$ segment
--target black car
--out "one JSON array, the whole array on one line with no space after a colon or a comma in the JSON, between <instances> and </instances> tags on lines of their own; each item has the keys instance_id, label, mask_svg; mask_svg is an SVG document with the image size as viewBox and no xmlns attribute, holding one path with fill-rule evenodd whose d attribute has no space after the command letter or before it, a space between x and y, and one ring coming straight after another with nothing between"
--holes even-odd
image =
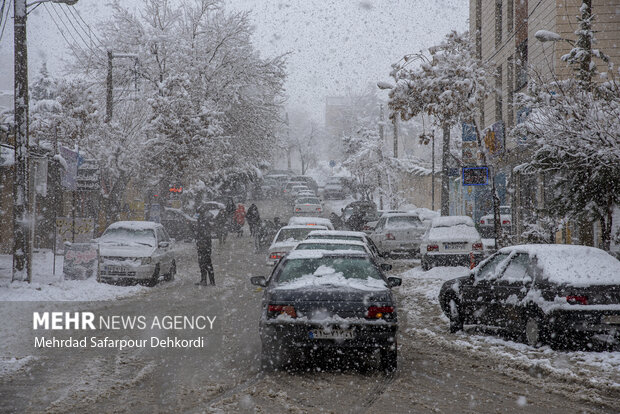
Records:
<instances>
[{"instance_id":1,"label":"black car","mask_svg":"<svg viewBox=\"0 0 620 414\"><path fill-rule=\"evenodd\" d=\"M264 369L270 369L296 361L294 354L319 349L329 352L346 351L380 351L382 369L393 372L397 367L397 348L396 335L398 327L397 310L390 288L401 285L401 279L385 276L382 270L389 270L390 265L379 265L364 253L304 250L292 252L279 262L268 280L261 276L251 278L252 284L265 287L260 322L260 333L262 345L262 365Z\"/></svg>"},{"instance_id":2,"label":"black car","mask_svg":"<svg viewBox=\"0 0 620 414\"><path fill-rule=\"evenodd\" d=\"M197 219L190 216L181 210L173 208L164 207L160 221L170 236L171 237L178 241L190 241L194 238L193 228Z\"/></svg>"},{"instance_id":3,"label":"black car","mask_svg":"<svg viewBox=\"0 0 620 414\"><path fill-rule=\"evenodd\" d=\"M442 309L450 320L450 331L455 332L463 328L463 324L474 324L502 329L532 346L547 344L555 348L573 345L584 345L599 336L617 343L620 336L620 262L604 251L591 247L567 245L525 245L504 248L481 263L466 276L444 282L438 298Z\"/></svg>"}]
</instances>

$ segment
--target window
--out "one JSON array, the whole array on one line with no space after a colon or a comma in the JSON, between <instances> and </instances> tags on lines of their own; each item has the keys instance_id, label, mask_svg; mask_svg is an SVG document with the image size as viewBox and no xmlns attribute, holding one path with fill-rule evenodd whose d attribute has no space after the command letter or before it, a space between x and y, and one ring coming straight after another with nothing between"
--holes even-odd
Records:
<instances>
[{"instance_id":1,"label":"window","mask_svg":"<svg viewBox=\"0 0 620 414\"><path fill-rule=\"evenodd\" d=\"M514 110L513 106L514 102L514 91L513 87L514 83L514 57L510 56L507 61L507 84L508 88L507 95L507 114L506 123L509 128L514 126Z\"/></svg>"},{"instance_id":2,"label":"window","mask_svg":"<svg viewBox=\"0 0 620 414\"><path fill-rule=\"evenodd\" d=\"M503 75L502 66L498 65L496 70L495 85L496 90L495 97L495 114L496 122L503 119L502 113L503 101L503 78L502 80Z\"/></svg>"},{"instance_id":3,"label":"window","mask_svg":"<svg viewBox=\"0 0 620 414\"><path fill-rule=\"evenodd\" d=\"M527 85L528 79L528 40L526 39L518 45L516 49L516 74L515 91L518 91Z\"/></svg>"},{"instance_id":4,"label":"window","mask_svg":"<svg viewBox=\"0 0 620 414\"><path fill-rule=\"evenodd\" d=\"M495 271L499 264L507 258L509 254L505 254L497 254L489 259L489 261L484 264L481 268L477 269L476 275L476 279L478 280L491 279L495 277Z\"/></svg>"},{"instance_id":5,"label":"window","mask_svg":"<svg viewBox=\"0 0 620 414\"><path fill-rule=\"evenodd\" d=\"M502 0L496 0L495 7L495 44L496 48L500 47L501 45L503 33L502 32Z\"/></svg>"},{"instance_id":6,"label":"window","mask_svg":"<svg viewBox=\"0 0 620 414\"><path fill-rule=\"evenodd\" d=\"M502 276L501 275L501 280L510 283L525 283L533 281L528 271L530 261L528 254L517 254L510 262L510 263L506 268Z\"/></svg>"},{"instance_id":7,"label":"window","mask_svg":"<svg viewBox=\"0 0 620 414\"><path fill-rule=\"evenodd\" d=\"M482 58L482 11L481 13L482 5L482 0L476 0L476 8L475 23L476 31L475 35L476 49L476 54L479 60Z\"/></svg>"},{"instance_id":8,"label":"window","mask_svg":"<svg viewBox=\"0 0 620 414\"><path fill-rule=\"evenodd\" d=\"M506 19L507 33L511 33L513 31L514 25L514 0L509 0L507 1L506 14Z\"/></svg>"}]
</instances>

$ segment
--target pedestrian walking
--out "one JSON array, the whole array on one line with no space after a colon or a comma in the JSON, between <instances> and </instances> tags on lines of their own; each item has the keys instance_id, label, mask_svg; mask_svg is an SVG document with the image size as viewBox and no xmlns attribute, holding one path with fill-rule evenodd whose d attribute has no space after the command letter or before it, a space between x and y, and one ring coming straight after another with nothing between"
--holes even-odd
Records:
<instances>
[{"instance_id":1,"label":"pedestrian walking","mask_svg":"<svg viewBox=\"0 0 620 414\"><path fill-rule=\"evenodd\" d=\"M213 217L204 206L199 209L199 214L195 229L195 236L198 254L198 259L201 276L200 281L196 284L201 285L215 285L214 272L211 258L212 250L212 245ZM207 276L209 280L207 282Z\"/></svg>"},{"instance_id":2,"label":"pedestrian walking","mask_svg":"<svg viewBox=\"0 0 620 414\"><path fill-rule=\"evenodd\" d=\"M254 237L256 236L258 224L260 223L260 215L257 207L253 202L246 213L246 219L248 223L250 230L250 235Z\"/></svg>"},{"instance_id":3,"label":"pedestrian walking","mask_svg":"<svg viewBox=\"0 0 620 414\"><path fill-rule=\"evenodd\" d=\"M218 239L218 245L221 247L225 245L227 237L228 231L228 220L226 210L222 208L218 213L215 219L215 229Z\"/></svg>"},{"instance_id":4,"label":"pedestrian walking","mask_svg":"<svg viewBox=\"0 0 620 414\"><path fill-rule=\"evenodd\" d=\"M243 227L245 223L245 219L246 215L245 208L243 204L239 203L237 208L234 213L234 221L236 225L236 228L237 236L240 237L243 235Z\"/></svg>"}]
</instances>

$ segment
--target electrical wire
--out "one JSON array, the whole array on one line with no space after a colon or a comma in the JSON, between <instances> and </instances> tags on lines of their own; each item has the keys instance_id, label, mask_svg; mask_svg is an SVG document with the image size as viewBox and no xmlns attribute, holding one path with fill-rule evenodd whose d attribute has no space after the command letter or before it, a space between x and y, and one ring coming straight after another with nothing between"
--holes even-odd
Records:
<instances>
[{"instance_id":1,"label":"electrical wire","mask_svg":"<svg viewBox=\"0 0 620 414\"><path fill-rule=\"evenodd\" d=\"M84 51L80 48L79 49L79 45L75 45L70 42L66 36L64 32L50 11L46 2L43 5L47 12L50 17L57 28L69 47L73 50L76 57L76 58L80 64L86 67L89 65L85 65L81 58L75 52L75 48L77 47L83 55Z\"/></svg>"},{"instance_id":2,"label":"electrical wire","mask_svg":"<svg viewBox=\"0 0 620 414\"><path fill-rule=\"evenodd\" d=\"M73 16L73 17L77 16L79 20L76 20L79 25L84 28L85 26L88 30L89 36L90 37L94 36L100 47L105 48L104 42L97 36L96 32L92 29L91 28L82 17L78 10L74 7L69 7L69 11ZM83 27L80 21L81 21L84 25Z\"/></svg>"},{"instance_id":3,"label":"electrical wire","mask_svg":"<svg viewBox=\"0 0 620 414\"><path fill-rule=\"evenodd\" d=\"M0 12L0 23L2 27L0 31L0 41L2 40L7 21L9 20L10 11L12 3L12 0L8 0L8 5L6 4L6 0L3 0L2 8L2 12ZM4 18L3 19L5 5L7 6L6 9L6 14Z\"/></svg>"},{"instance_id":4,"label":"electrical wire","mask_svg":"<svg viewBox=\"0 0 620 414\"><path fill-rule=\"evenodd\" d=\"M93 49L93 44L89 45L89 42L85 40L80 31L74 26L72 19L68 15L66 11L66 7L58 6L65 16L73 29L78 36L86 47L93 55L97 57L101 64L103 59L98 55L103 51L97 47L97 51ZM71 34L71 31L66 24L62 18L56 7L56 6L53 2L51 6L59 17L60 20ZM75 38L72 34L71 36L75 41Z\"/></svg>"}]
</instances>

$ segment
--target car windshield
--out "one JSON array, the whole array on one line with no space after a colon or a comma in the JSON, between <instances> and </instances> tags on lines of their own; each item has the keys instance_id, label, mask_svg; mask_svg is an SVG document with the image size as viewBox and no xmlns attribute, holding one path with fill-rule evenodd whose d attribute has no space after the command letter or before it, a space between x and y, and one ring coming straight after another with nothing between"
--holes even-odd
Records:
<instances>
[{"instance_id":1,"label":"car windshield","mask_svg":"<svg viewBox=\"0 0 620 414\"><path fill-rule=\"evenodd\" d=\"M109 229L101 236L100 241L107 244L126 245L143 245L153 247L155 247L156 243L155 232L151 229L142 229L112 228L114 229Z\"/></svg>"},{"instance_id":2,"label":"car windshield","mask_svg":"<svg viewBox=\"0 0 620 414\"><path fill-rule=\"evenodd\" d=\"M422 226L422 221L416 216L398 216L394 217L389 217L387 220L386 227L390 228L409 227L417 227Z\"/></svg>"},{"instance_id":3,"label":"car windshield","mask_svg":"<svg viewBox=\"0 0 620 414\"><path fill-rule=\"evenodd\" d=\"M312 276L318 278L330 275L338 275L346 279L359 279L364 280L369 279L382 280L381 275L377 269L368 258L360 257L323 257L321 258L308 258L294 259L286 261L277 279L279 283L292 281L307 276Z\"/></svg>"},{"instance_id":4,"label":"car windshield","mask_svg":"<svg viewBox=\"0 0 620 414\"><path fill-rule=\"evenodd\" d=\"M350 250L354 251L365 252L364 247L359 245L342 244L330 243L302 243L297 246L296 250L328 250L332 251L337 250Z\"/></svg>"},{"instance_id":5,"label":"car windshield","mask_svg":"<svg viewBox=\"0 0 620 414\"><path fill-rule=\"evenodd\" d=\"M279 231L276 242L291 241L297 241L304 240L307 236L314 229L310 228L300 228L286 229L284 228Z\"/></svg>"}]
</instances>

